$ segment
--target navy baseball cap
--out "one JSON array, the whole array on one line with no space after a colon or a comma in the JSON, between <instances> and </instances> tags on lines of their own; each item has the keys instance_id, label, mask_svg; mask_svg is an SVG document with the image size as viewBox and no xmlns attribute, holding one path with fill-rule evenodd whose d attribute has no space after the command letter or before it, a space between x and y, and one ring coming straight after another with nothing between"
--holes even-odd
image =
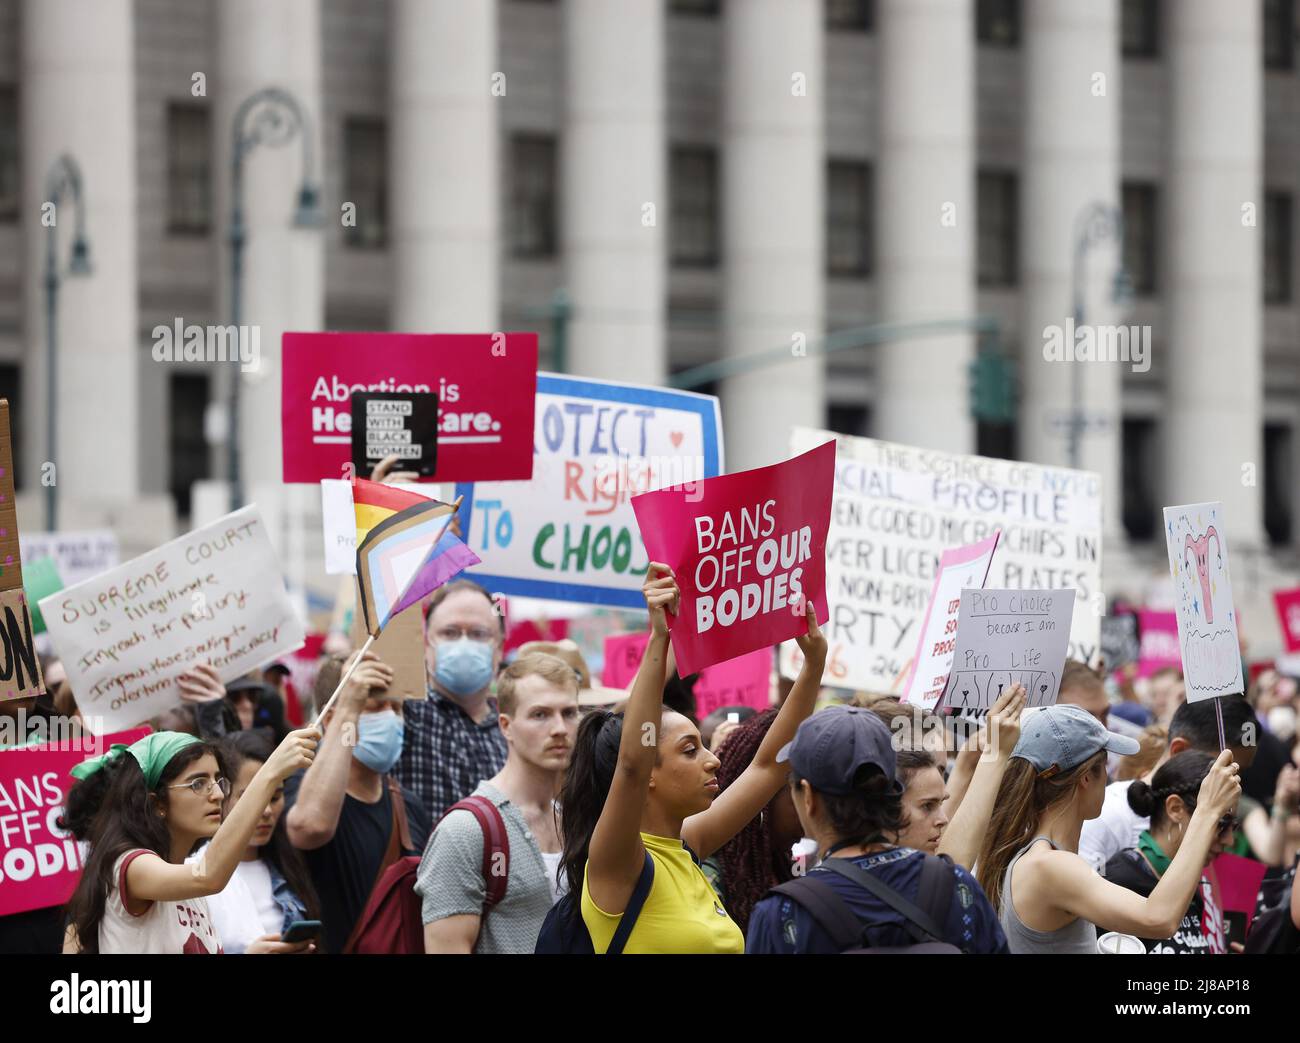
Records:
<instances>
[{"instance_id":1,"label":"navy baseball cap","mask_svg":"<svg viewBox=\"0 0 1300 1043\"><path fill-rule=\"evenodd\" d=\"M789 762L794 772L817 791L835 795L849 795L857 791L855 783L861 768L868 765L876 766L891 782L894 793L901 793L903 788L895 778L896 759L889 729L881 717L868 709L850 706L833 706L814 713L800 724L794 739L779 751L776 758L778 762Z\"/></svg>"},{"instance_id":2,"label":"navy baseball cap","mask_svg":"<svg viewBox=\"0 0 1300 1043\"><path fill-rule=\"evenodd\" d=\"M1092 715L1080 707L1068 704L1057 704L1026 713L1022 719L1020 736L1011 755L1029 761L1039 773L1050 772L1046 777L1075 768L1102 750L1122 755L1132 755L1139 752L1141 746L1135 739L1109 731Z\"/></svg>"}]
</instances>

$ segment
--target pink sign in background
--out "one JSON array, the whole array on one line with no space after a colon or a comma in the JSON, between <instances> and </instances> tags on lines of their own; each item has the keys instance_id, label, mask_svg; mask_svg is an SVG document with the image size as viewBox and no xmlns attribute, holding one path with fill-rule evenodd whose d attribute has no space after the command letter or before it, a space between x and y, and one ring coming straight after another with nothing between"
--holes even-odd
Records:
<instances>
[{"instance_id":1,"label":"pink sign in background","mask_svg":"<svg viewBox=\"0 0 1300 1043\"><path fill-rule=\"evenodd\" d=\"M771 649L760 649L731 660L713 665L703 670L694 687L697 715L701 719L722 706L741 705L763 710L771 706L772 654ZM649 638L648 633L609 635L604 642L605 661L602 673L602 684L607 687L625 689L629 688L635 676Z\"/></svg>"},{"instance_id":2,"label":"pink sign in background","mask_svg":"<svg viewBox=\"0 0 1300 1043\"><path fill-rule=\"evenodd\" d=\"M1287 652L1300 651L1300 589L1281 591L1275 591L1273 595Z\"/></svg>"},{"instance_id":3,"label":"pink sign in background","mask_svg":"<svg viewBox=\"0 0 1300 1043\"><path fill-rule=\"evenodd\" d=\"M282 342L282 416L283 480L293 484L348 477L343 467L351 462L351 396L354 391L432 392L440 395L437 471L428 481L518 480L531 478L538 351L535 333L435 334L326 332L322 333L285 333Z\"/></svg>"},{"instance_id":4,"label":"pink sign in background","mask_svg":"<svg viewBox=\"0 0 1300 1043\"><path fill-rule=\"evenodd\" d=\"M0 752L0 916L64 904L71 895L81 872L82 850L75 840L55 827L72 780L69 769L94 754L83 749L61 751L50 745L17 748ZM102 752L115 743L130 744L150 733L148 728L137 728L101 737L87 736L87 744L96 743Z\"/></svg>"},{"instance_id":5,"label":"pink sign in background","mask_svg":"<svg viewBox=\"0 0 1300 1043\"><path fill-rule=\"evenodd\" d=\"M1257 860L1225 852L1220 854L1211 862L1207 874L1217 886L1220 901L1224 910L1245 913L1247 932L1254 917L1259 889L1268 868Z\"/></svg>"},{"instance_id":6,"label":"pink sign in background","mask_svg":"<svg viewBox=\"0 0 1300 1043\"><path fill-rule=\"evenodd\" d=\"M1181 653L1178 638L1176 613L1172 611L1155 611L1140 608L1138 612L1139 622L1139 652L1138 675L1146 678L1166 666L1182 670Z\"/></svg>"},{"instance_id":7,"label":"pink sign in background","mask_svg":"<svg viewBox=\"0 0 1300 1043\"><path fill-rule=\"evenodd\" d=\"M680 612L671 624L672 645L682 675L791 638L806 631L801 598L812 600L820 623L828 621L825 551L834 475L835 445L830 442L781 464L707 479L691 490L666 489L633 497L632 503L649 557L673 568L681 591Z\"/></svg>"}]
</instances>

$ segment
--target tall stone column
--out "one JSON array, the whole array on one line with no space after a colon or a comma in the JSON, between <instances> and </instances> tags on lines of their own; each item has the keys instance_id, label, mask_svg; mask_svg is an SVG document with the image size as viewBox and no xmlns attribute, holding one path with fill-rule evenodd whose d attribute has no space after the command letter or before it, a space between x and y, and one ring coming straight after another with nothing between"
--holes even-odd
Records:
<instances>
[{"instance_id":1,"label":"tall stone column","mask_svg":"<svg viewBox=\"0 0 1300 1043\"><path fill-rule=\"evenodd\" d=\"M974 29L971 0L878 0L880 79L880 137L876 209L879 234L876 260L882 321L918 322L974 316L975 304ZM953 333L884 343L877 347L873 431L881 438L955 452L970 452L974 444L968 397L968 369L975 343L972 334Z\"/></svg>"},{"instance_id":2,"label":"tall stone column","mask_svg":"<svg viewBox=\"0 0 1300 1043\"><path fill-rule=\"evenodd\" d=\"M723 251L723 355L732 360L782 350L789 357L726 377L722 385L727 467L733 471L788 459L790 425L824 426L824 357L804 352L824 336L825 273L823 207L825 193L823 7L821 0L749 0L724 4Z\"/></svg>"},{"instance_id":3,"label":"tall stone column","mask_svg":"<svg viewBox=\"0 0 1300 1043\"><path fill-rule=\"evenodd\" d=\"M1064 0L1039 0L1025 6L1023 99L1026 113L1020 236L1022 289L1020 454L1029 461L1059 466L1070 465L1068 422L1077 392L1086 424L1080 443L1079 467L1099 473L1102 483L1103 527L1108 543L1119 537L1122 487L1120 459L1122 362L1050 361L1043 350L1052 332L1064 340L1070 318L1096 328L1123 321L1114 302L1114 278L1122 261L1117 234L1121 221L1102 218L1094 227L1095 244L1086 251L1076 273L1080 236L1088 236L1088 214L1118 217L1120 204L1120 147L1121 91L1117 1L1080 4ZM1074 315L1076 275L1083 315Z\"/></svg>"},{"instance_id":4,"label":"tall stone column","mask_svg":"<svg viewBox=\"0 0 1300 1043\"><path fill-rule=\"evenodd\" d=\"M1223 500L1231 539L1257 545L1263 540L1261 485L1245 483L1244 466L1251 463L1258 483L1262 470L1261 238L1263 234L1262 163L1262 72L1260 4L1225 5L1211 0L1185 0L1168 23L1171 120L1167 236L1162 253L1168 269L1170 327L1164 341L1166 385L1163 476L1165 504Z\"/></svg>"},{"instance_id":5,"label":"tall stone column","mask_svg":"<svg viewBox=\"0 0 1300 1043\"><path fill-rule=\"evenodd\" d=\"M412 332L488 332L499 326L499 109L505 98L493 94L493 73L500 70L497 48L497 3L493 0L394 0L390 5L390 102L389 141L394 287L392 328Z\"/></svg>"},{"instance_id":6,"label":"tall stone column","mask_svg":"<svg viewBox=\"0 0 1300 1043\"><path fill-rule=\"evenodd\" d=\"M26 452L17 464L25 489L41 489L43 479L56 482L60 529L104 525L136 498L140 488L137 413L137 378L139 362L134 38L133 5L127 0L85 4L75 0L25 0L21 10L22 208L25 359L23 377ZM88 275L68 275L77 208L67 192L54 209L48 209L50 169L65 155L80 167L91 268ZM56 451L51 458L47 427L47 255L51 223L57 235L60 278L57 298Z\"/></svg>"},{"instance_id":7,"label":"tall stone column","mask_svg":"<svg viewBox=\"0 0 1300 1043\"><path fill-rule=\"evenodd\" d=\"M573 309L569 332L569 368L579 375L661 384L668 372L665 333L666 282L665 231L669 215L665 178L664 0L565 0L563 8L566 74L562 174L564 181L562 207L565 281Z\"/></svg>"}]
</instances>

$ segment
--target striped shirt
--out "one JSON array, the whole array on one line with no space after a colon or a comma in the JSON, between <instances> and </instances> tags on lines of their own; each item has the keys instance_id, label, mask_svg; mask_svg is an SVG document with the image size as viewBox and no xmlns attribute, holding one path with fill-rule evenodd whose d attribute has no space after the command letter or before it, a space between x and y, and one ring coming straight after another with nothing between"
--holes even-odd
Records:
<instances>
[{"instance_id":1,"label":"striped shirt","mask_svg":"<svg viewBox=\"0 0 1300 1043\"><path fill-rule=\"evenodd\" d=\"M498 725L497 703L494 699L487 700L488 712L481 723L477 723L452 699L441 694L431 687L426 701L412 700L404 704L404 742L402 754L394 772L399 781L423 801L436 824L448 807L472 793L482 780L494 777L504 766L507 755L507 745Z\"/></svg>"}]
</instances>

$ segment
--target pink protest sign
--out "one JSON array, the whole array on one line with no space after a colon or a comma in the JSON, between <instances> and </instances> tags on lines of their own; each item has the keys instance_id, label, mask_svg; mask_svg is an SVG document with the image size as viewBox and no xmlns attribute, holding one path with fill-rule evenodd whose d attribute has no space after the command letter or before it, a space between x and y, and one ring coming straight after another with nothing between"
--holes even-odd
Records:
<instances>
[{"instance_id":1,"label":"pink protest sign","mask_svg":"<svg viewBox=\"0 0 1300 1043\"><path fill-rule=\"evenodd\" d=\"M680 615L671 623L673 647L680 672L685 675L806 632L802 598L813 601L819 623L827 620L825 549L834 476L835 444L828 443L780 464L708 479L691 489L665 489L633 497L632 504L650 559L672 567L681 590Z\"/></svg>"},{"instance_id":2,"label":"pink protest sign","mask_svg":"<svg viewBox=\"0 0 1300 1043\"><path fill-rule=\"evenodd\" d=\"M282 415L283 481L305 483L349 477L343 468L351 463L351 396L358 391L431 392L439 395L437 469L430 481L514 480L531 478L538 351L535 333L436 334L330 332L283 334Z\"/></svg>"},{"instance_id":3,"label":"pink protest sign","mask_svg":"<svg viewBox=\"0 0 1300 1043\"><path fill-rule=\"evenodd\" d=\"M962 590L968 587L984 587L1001 531L997 529L992 536L972 544L947 550L942 553L909 674L901 701L919 705L932 710L943 693L951 672Z\"/></svg>"},{"instance_id":4,"label":"pink protest sign","mask_svg":"<svg viewBox=\"0 0 1300 1043\"><path fill-rule=\"evenodd\" d=\"M763 710L771 705L771 685L772 655L770 649L762 648L742 656L706 668L694 684L697 714L700 719L722 706L741 705ZM634 634L619 634L606 637L604 647L605 661L601 683L608 687L626 689L632 684L649 638L648 631Z\"/></svg>"},{"instance_id":5,"label":"pink protest sign","mask_svg":"<svg viewBox=\"0 0 1300 1043\"><path fill-rule=\"evenodd\" d=\"M641 632L632 634L617 634L606 636L604 643L604 665L602 671L602 684L607 687L625 689L629 687L635 677L649 639L649 632Z\"/></svg>"},{"instance_id":6,"label":"pink protest sign","mask_svg":"<svg viewBox=\"0 0 1300 1043\"><path fill-rule=\"evenodd\" d=\"M101 737L90 736L74 741L0 751L0 917L66 903L77 883L84 854L77 841L56 827L68 790L73 782L69 772L73 766L116 743L131 744L150 732L148 728L138 728ZM75 749L63 750L57 747L74 745Z\"/></svg>"},{"instance_id":7,"label":"pink protest sign","mask_svg":"<svg viewBox=\"0 0 1300 1043\"><path fill-rule=\"evenodd\" d=\"M1267 870L1264 864L1253 859L1225 852L1218 855L1210 864L1207 873L1217 887L1223 911L1245 913L1247 932L1255 912L1259 889Z\"/></svg>"},{"instance_id":8,"label":"pink protest sign","mask_svg":"<svg viewBox=\"0 0 1300 1043\"><path fill-rule=\"evenodd\" d=\"M1138 611L1140 636L1139 651L1139 676L1147 678L1162 668L1169 667L1182 670L1182 663L1178 637L1176 614L1171 611L1165 612L1142 609Z\"/></svg>"},{"instance_id":9,"label":"pink protest sign","mask_svg":"<svg viewBox=\"0 0 1300 1043\"><path fill-rule=\"evenodd\" d=\"M1275 591L1273 595L1284 639L1286 652L1300 651L1300 588L1295 590Z\"/></svg>"}]
</instances>

